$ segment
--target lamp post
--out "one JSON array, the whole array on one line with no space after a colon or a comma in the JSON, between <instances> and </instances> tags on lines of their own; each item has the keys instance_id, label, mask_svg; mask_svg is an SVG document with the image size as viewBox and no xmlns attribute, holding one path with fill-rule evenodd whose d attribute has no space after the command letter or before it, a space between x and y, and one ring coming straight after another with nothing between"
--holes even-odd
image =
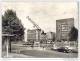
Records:
<instances>
[{"instance_id":1,"label":"lamp post","mask_svg":"<svg viewBox=\"0 0 80 61\"><path fill-rule=\"evenodd\" d=\"M6 33L7 34L2 34L2 37L6 37L6 53L8 58L8 54L9 50L8 51L9 47L9 43L10 37L14 36L15 35L11 35Z\"/></svg>"}]
</instances>

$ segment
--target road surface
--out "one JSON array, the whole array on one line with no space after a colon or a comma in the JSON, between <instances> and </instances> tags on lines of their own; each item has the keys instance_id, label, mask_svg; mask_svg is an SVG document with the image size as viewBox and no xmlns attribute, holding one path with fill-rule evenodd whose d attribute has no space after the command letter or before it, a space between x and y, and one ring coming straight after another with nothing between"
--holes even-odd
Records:
<instances>
[{"instance_id":1,"label":"road surface","mask_svg":"<svg viewBox=\"0 0 80 61\"><path fill-rule=\"evenodd\" d=\"M26 55L33 56L37 58L76 58L77 56L77 54L75 53L65 53L54 51L50 51L44 50L46 51L42 50L23 50L25 51L21 51L20 53Z\"/></svg>"},{"instance_id":2,"label":"road surface","mask_svg":"<svg viewBox=\"0 0 80 61\"><path fill-rule=\"evenodd\" d=\"M21 47L20 45L20 48L18 44L18 46L14 45L13 47L12 45L12 52L14 50L18 50L18 52L16 53L20 54L24 54L25 55L34 57L39 58L77 58L78 54L79 53L66 53L54 51L48 50L39 50L39 47L38 49L36 48L37 49L31 48L29 50L29 47Z\"/></svg>"}]
</instances>

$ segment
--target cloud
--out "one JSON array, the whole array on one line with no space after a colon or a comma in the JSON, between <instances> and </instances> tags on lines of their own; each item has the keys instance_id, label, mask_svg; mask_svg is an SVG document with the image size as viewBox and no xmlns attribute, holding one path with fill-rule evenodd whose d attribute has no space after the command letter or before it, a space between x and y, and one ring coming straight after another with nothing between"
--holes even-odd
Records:
<instances>
[{"instance_id":1,"label":"cloud","mask_svg":"<svg viewBox=\"0 0 80 61\"><path fill-rule=\"evenodd\" d=\"M76 3L72 2L73 3L63 3L59 2L61 3L47 2L38 2L34 3L30 2L22 3L15 2L17 3L13 2L15 3L11 2L13 3L10 2L8 3L3 3L2 8L2 12L4 13L6 9L10 8L11 9L15 10L18 16L22 21L22 23L23 23L25 28L27 29L32 28L33 24L26 19L26 16L30 16L32 20L36 22L41 28L47 32L50 31L54 31L55 33L56 29L56 20L59 19L71 17L75 17L76 19L76 6L77 8ZM77 25L77 20L76 23Z\"/></svg>"}]
</instances>

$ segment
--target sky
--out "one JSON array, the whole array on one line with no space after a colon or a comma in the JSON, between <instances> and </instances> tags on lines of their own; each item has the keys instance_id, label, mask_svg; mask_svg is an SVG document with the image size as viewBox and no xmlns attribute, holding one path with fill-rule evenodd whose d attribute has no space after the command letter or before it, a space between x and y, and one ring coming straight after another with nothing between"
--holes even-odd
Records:
<instances>
[{"instance_id":1,"label":"sky","mask_svg":"<svg viewBox=\"0 0 80 61\"><path fill-rule=\"evenodd\" d=\"M6 2L2 3L2 4L1 8L2 6L1 10L3 15L4 13L7 9L11 9L16 12L17 15L20 20L21 18L21 21L26 30L25 31L26 33L27 29L33 29L33 24L25 17L29 16L35 23L39 25L40 28L46 32L53 31L51 32L56 32L56 20L61 19L70 18L74 18L75 22L74 20L75 27L79 28L78 27L77 12L77 6L76 2L66 2L68 3L64 2Z\"/></svg>"}]
</instances>

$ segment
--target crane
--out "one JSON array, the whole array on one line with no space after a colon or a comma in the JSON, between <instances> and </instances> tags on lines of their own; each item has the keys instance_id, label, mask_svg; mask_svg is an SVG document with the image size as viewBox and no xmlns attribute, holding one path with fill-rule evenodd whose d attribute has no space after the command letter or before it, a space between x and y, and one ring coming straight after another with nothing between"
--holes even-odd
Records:
<instances>
[{"instance_id":1,"label":"crane","mask_svg":"<svg viewBox=\"0 0 80 61\"><path fill-rule=\"evenodd\" d=\"M37 38L37 42L41 43L40 42L40 32L41 30L41 34L45 32L33 21L32 20L29 16L25 17L34 25L35 28L36 26L38 34Z\"/></svg>"},{"instance_id":2,"label":"crane","mask_svg":"<svg viewBox=\"0 0 80 61\"><path fill-rule=\"evenodd\" d=\"M36 26L37 30L41 30L41 33L44 33L44 31L33 21L32 20L29 16L25 17L34 25L35 28Z\"/></svg>"},{"instance_id":3,"label":"crane","mask_svg":"<svg viewBox=\"0 0 80 61\"><path fill-rule=\"evenodd\" d=\"M27 16L28 20L35 26L33 27L37 27L36 28L41 30L41 28L33 21L32 20L29 16Z\"/></svg>"}]
</instances>

